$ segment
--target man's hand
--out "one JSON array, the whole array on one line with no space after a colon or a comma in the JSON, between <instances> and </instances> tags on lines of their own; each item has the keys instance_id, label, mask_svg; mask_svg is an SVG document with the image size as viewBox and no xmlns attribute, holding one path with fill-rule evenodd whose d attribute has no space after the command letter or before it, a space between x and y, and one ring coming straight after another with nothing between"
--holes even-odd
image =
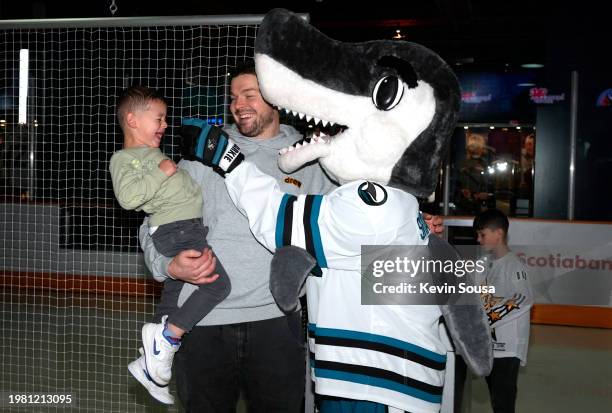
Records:
<instances>
[{"instance_id":1,"label":"man's hand","mask_svg":"<svg viewBox=\"0 0 612 413\"><path fill-rule=\"evenodd\" d=\"M422 213L423 217L431 232L435 235L440 236L444 232L444 228L443 221L442 217L436 215L436 216L426 213Z\"/></svg>"},{"instance_id":2,"label":"man's hand","mask_svg":"<svg viewBox=\"0 0 612 413\"><path fill-rule=\"evenodd\" d=\"M197 160L206 165L214 168L223 175L230 172L244 160L244 156L241 152L239 147L222 129L208 124L204 120L195 118L183 118L181 130L181 151L184 158L190 160Z\"/></svg>"},{"instance_id":3,"label":"man's hand","mask_svg":"<svg viewBox=\"0 0 612 413\"><path fill-rule=\"evenodd\" d=\"M216 259L213 255L210 249L206 248L202 251L192 250L186 250L182 251L171 260L168 266L168 273L172 278L197 285L207 284L215 281L219 277L214 272L216 264Z\"/></svg>"}]
</instances>

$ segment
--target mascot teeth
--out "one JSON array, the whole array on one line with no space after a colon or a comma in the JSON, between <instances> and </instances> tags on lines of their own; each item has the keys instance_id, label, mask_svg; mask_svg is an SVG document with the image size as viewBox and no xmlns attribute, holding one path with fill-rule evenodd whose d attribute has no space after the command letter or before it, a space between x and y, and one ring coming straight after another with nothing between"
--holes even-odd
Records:
<instances>
[{"instance_id":1,"label":"mascot teeth","mask_svg":"<svg viewBox=\"0 0 612 413\"><path fill-rule=\"evenodd\" d=\"M331 139L328 135L324 134L317 136L313 134L300 141L299 141L293 145L288 147L282 148L278 151L279 155L283 155L293 151L297 151L305 147L312 146L317 146L324 145L329 143Z\"/></svg>"}]
</instances>

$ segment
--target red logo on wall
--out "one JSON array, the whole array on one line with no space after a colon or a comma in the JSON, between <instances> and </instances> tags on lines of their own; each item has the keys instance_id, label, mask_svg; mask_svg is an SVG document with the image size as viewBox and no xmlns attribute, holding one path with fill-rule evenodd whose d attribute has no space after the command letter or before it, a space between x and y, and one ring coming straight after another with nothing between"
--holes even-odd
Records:
<instances>
[{"instance_id":1,"label":"red logo on wall","mask_svg":"<svg viewBox=\"0 0 612 413\"><path fill-rule=\"evenodd\" d=\"M551 104L556 102L565 100L565 94L554 95L550 95L547 88L539 88L531 88L529 92L531 101L537 104Z\"/></svg>"}]
</instances>

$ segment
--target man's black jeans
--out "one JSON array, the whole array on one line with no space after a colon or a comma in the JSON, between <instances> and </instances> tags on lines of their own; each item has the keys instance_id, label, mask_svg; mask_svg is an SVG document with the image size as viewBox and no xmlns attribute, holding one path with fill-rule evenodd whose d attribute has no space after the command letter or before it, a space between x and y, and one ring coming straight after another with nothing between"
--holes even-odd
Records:
<instances>
[{"instance_id":1,"label":"man's black jeans","mask_svg":"<svg viewBox=\"0 0 612 413\"><path fill-rule=\"evenodd\" d=\"M237 401L242 390L247 402L249 413L298 413L302 411L305 382L305 351L306 345L301 323L301 315L299 311L288 316L268 320L228 325L197 327L184 336L182 344L174 359L174 370L179 398L187 412L226 413L235 413Z\"/></svg>"}]
</instances>

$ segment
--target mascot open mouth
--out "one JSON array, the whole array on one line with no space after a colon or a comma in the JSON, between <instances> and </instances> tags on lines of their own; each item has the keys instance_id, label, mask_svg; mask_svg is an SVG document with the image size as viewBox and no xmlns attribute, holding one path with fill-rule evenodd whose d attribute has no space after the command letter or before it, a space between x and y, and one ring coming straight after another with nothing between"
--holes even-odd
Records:
<instances>
[{"instance_id":1,"label":"mascot open mouth","mask_svg":"<svg viewBox=\"0 0 612 413\"><path fill-rule=\"evenodd\" d=\"M305 121L310 131L306 137L290 146L283 148L279 150L279 165L281 169L287 172L292 172L305 164L316 160L328 156L330 152L330 145L335 136L339 136L349 128L344 125L340 125L333 122L310 115L275 106L280 111L285 113L288 117L292 117L301 121Z\"/></svg>"}]
</instances>

